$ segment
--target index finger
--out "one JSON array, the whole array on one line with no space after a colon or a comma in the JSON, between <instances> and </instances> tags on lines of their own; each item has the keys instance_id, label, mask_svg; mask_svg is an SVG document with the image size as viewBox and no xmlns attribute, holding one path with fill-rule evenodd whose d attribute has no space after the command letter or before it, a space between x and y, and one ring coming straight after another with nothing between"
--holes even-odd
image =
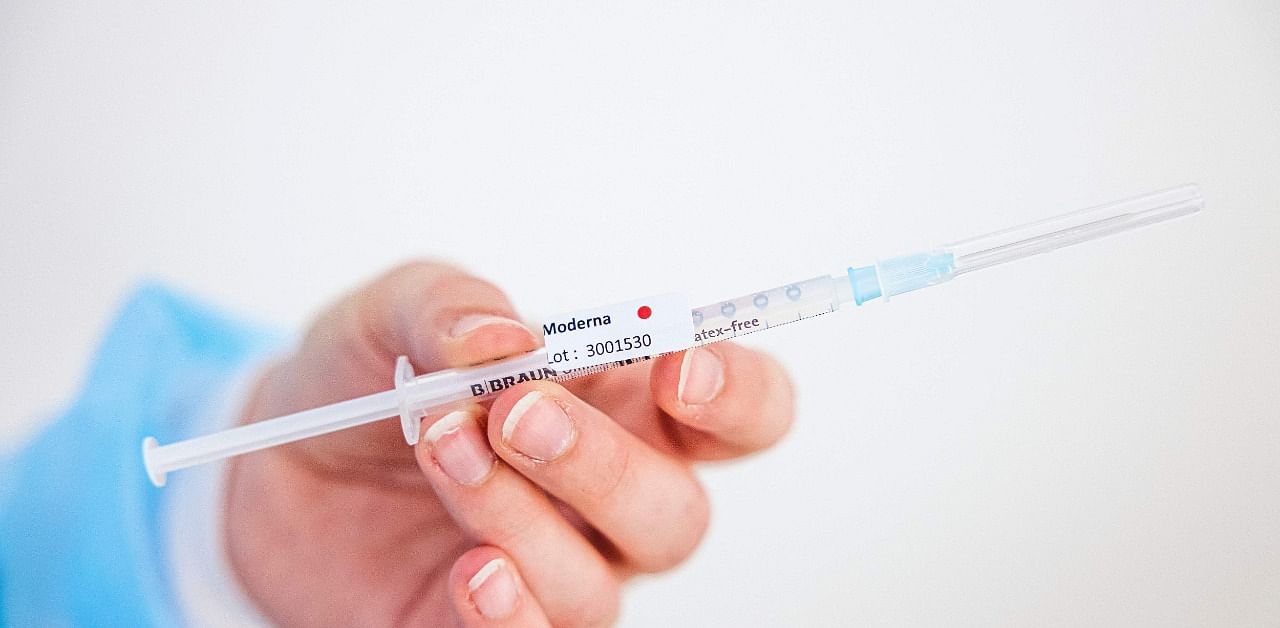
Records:
<instances>
[{"instance_id":1,"label":"index finger","mask_svg":"<svg viewBox=\"0 0 1280 628\"><path fill-rule=\"evenodd\" d=\"M723 342L657 358L650 379L651 392L657 405L674 420L673 433L680 447L689 457L697 459L720 459L740 456L766 448L776 442L786 433L794 419L794 400L791 382L782 366L768 355L727 342Z\"/></svg>"}]
</instances>

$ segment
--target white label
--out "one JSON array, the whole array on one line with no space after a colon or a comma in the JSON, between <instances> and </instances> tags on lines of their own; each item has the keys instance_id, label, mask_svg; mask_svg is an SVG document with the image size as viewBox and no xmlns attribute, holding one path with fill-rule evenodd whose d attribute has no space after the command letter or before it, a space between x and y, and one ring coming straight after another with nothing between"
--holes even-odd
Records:
<instances>
[{"instance_id":1,"label":"white label","mask_svg":"<svg viewBox=\"0 0 1280 628\"><path fill-rule=\"evenodd\" d=\"M690 306L681 294L664 294L615 304L572 312L548 318L542 327L549 365L558 370L584 368L606 363L645 357L692 347L694 333Z\"/></svg>"}]
</instances>

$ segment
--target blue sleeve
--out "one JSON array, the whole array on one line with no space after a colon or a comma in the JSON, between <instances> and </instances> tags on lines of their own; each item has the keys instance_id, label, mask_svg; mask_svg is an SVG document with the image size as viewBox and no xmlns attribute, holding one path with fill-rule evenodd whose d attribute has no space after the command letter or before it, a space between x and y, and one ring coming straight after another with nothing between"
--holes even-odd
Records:
<instances>
[{"instance_id":1,"label":"blue sleeve","mask_svg":"<svg viewBox=\"0 0 1280 628\"><path fill-rule=\"evenodd\" d=\"M133 294L114 320L92 362L83 388L67 411L1 467L5 475L0 481L0 626L175 626L181 623L167 569L164 536L159 517L163 489L152 488L141 462L140 443L144 436L154 435L163 443L190 436L187 427L242 366L279 342L275 335L224 315L158 285L144 285Z\"/></svg>"}]
</instances>

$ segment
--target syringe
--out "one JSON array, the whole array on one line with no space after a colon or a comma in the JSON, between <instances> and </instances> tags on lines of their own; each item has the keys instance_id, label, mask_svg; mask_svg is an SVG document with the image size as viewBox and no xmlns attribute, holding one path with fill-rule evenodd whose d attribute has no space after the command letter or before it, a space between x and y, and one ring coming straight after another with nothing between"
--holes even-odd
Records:
<instances>
[{"instance_id":1,"label":"syringe","mask_svg":"<svg viewBox=\"0 0 1280 628\"><path fill-rule=\"evenodd\" d=\"M692 309L695 334L690 346L699 346L834 312L846 303L862 304L935 285L981 269L1199 212L1204 200L1194 183L1074 212L846 270L837 276L820 276ZM154 485L163 487L168 472L393 417L399 416L407 443L416 444L426 411L462 401L478 401L491 398L510 385L527 379L565 381L656 357L652 356L571 370L557 370L550 367L545 349L473 367L444 370L416 377L406 357L400 357L396 364L393 389L161 446L152 436L143 440L142 451L147 472Z\"/></svg>"}]
</instances>

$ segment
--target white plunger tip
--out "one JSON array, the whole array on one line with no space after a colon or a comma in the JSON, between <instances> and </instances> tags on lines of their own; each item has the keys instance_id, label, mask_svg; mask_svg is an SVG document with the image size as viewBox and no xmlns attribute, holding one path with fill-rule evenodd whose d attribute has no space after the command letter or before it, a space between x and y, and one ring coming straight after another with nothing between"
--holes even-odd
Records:
<instances>
[{"instance_id":1,"label":"white plunger tip","mask_svg":"<svg viewBox=\"0 0 1280 628\"><path fill-rule=\"evenodd\" d=\"M142 451L144 463L149 478L155 487L164 487L166 482L166 473L157 469L153 459L153 453L159 446L158 441L153 437L147 436L142 442Z\"/></svg>"}]
</instances>

